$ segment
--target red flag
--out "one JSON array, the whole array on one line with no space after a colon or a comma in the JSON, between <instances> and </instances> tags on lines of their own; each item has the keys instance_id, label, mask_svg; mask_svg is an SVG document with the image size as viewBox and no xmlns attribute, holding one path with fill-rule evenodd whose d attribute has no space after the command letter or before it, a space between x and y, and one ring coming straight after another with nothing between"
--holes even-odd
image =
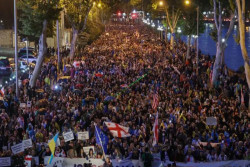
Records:
<instances>
[{"instance_id":1,"label":"red flag","mask_svg":"<svg viewBox=\"0 0 250 167\"><path fill-rule=\"evenodd\" d=\"M123 137L127 137L131 136L129 132L128 133L129 129L130 128L122 126L118 124L111 122L104 122L113 136L116 137L122 138Z\"/></svg>"},{"instance_id":2,"label":"red flag","mask_svg":"<svg viewBox=\"0 0 250 167\"><path fill-rule=\"evenodd\" d=\"M159 103L159 99L158 92L157 90L153 96L153 100L152 105L153 110L156 110Z\"/></svg>"},{"instance_id":3,"label":"red flag","mask_svg":"<svg viewBox=\"0 0 250 167\"><path fill-rule=\"evenodd\" d=\"M153 140L153 146L155 146L158 142L158 112L157 112L154 125L153 128L154 137Z\"/></svg>"}]
</instances>

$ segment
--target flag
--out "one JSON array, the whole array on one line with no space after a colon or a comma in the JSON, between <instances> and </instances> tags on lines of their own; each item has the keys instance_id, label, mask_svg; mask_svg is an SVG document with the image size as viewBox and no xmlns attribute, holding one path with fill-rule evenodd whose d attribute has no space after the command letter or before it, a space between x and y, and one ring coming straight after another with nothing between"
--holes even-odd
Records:
<instances>
[{"instance_id":1,"label":"flag","mask_svg":"<svg viewBox=\"0 0 250 167\"><path fill-rule=\"evenodd\" d=\"M108 136L103 133L103 131L101 131L99 127L95 126L95 132L96 142L97 144L102 146L103 150L105 153L106 155L107 151L107 147L109 140Z\"/></svg>"},{"instance_id":2,"label":"flag","mask_svg":"<svg viewBox=\"0 0 250 167\"><path fill-rule=\"evenodd\" d=\"M158 88L157 91L156 90L153 96L153 100L152 105L153 110L156 110L159 103Z\"/></svg>"},{"instance_id":3,"label":"flag","mask_svg":"<svg viewBox=\"0 0 250 167\"><path fill-rule=\"evenodd\" d=\"M3 87L0 91L1 96L4 96L4 92L5 92Z\"/></svg>"},{"instance_id":4,"label":"flag","mask_svg":"<svg viewBox=\"0 0 250 167\"><path fill-rule=\"evenodd\" d=\"M241 105L244 105L244 94L242 88L241 89Z\"/></svg>"},{"instance_id":5,"label":"flag","mask_svg":"<svg viewBox=\"0 0 250 167\"><path fill-rule=\"evenodd\" d=\"M155 146L158 142L158 112L157 112L154 125L153 128L154 137L153 140L153 146Z\"/></svg>"},{"instance_id":6,"label":"flag","mask_svg":"<svg viewBox=\"0 0 250 167\"><path fill-rule=\"evenodd\" d=\"M119 137L119 138L123 137L127 137L131 136L129 132L128 133L129 129L130 128L122 126L118 124L110 122L104 122L113 136L115 137Z\"/></svg>"},{"instance_id":7,"label":"flag","mask_svg":"<svg viewBox=\"0 0 250 167\"><path fill-rule=\"evenodd\" d=\"M210 80L210 84L212 85L213 83L212 74L213 76L213 72L212 69L209 76Z\"/></svg>"},{"instance_id":8,"label":"flag","mask_svg":"<svg viewBox=\"0 0 250 167\"><path fill-rule=\"evenodd\" d=\"M59 133L58 133L52 138L54 139L50 140L50 143L49 141L48 145L51 151L51 157L49 159L48 164L51 164L52 160L54 156L56 144L58 137Z\"/></svg>"}]
</instances>

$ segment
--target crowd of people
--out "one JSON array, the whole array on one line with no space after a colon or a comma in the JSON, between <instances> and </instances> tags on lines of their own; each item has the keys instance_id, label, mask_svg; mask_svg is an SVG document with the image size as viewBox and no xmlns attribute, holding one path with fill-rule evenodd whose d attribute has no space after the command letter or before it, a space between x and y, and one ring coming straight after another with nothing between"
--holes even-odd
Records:
<instances>
[{"instance_id":1,"label":"crowd of people","mask_svg":"<svg viewBox=\"0 0 250 167\"><path fill-rule=\"evenodd\" d=\"M19 99L14 98L14 91L10 88L5 95L5 102L0 103L1 112L0 127L0 157L11 156L11 146L21 142L22 140L31 138L34 146L19 155L27 155L38 156L41 164L45 156L50 156L51 152L47 145L49 140L58 132L60 133L60 146L56 147L55 156L72 158L77 157L104 158L102 147L96 143L94 122L108 136L109 140L106 154L112 159L143 159L146 166L150 166L152 159L147 157L149 153L161 153L161 161L188 162L237 160L250 159L249 120L250 115L247 109L248 105L248 89L244 80L234 76L228 76L227 72L222 72L215 87L211 86L210 74L212 70L213 58L200 54L198 66L195 61L195 49L191 48L191 57L186 59L187 45L183 42L177 39L172 50L169 43L160 39L145 26L129 24L113 24L106 26L106 30L100 38L87 47L72 60L63 59L63 72L58 76L56 61L44 64L34 89L26 83L21 86ZM114 138L105 125L103 121L111 121L129 128L131 137L123 138ZM156 146L152 147L153 135L152 129L157 111L159 120L159 138ZM76 140L78 131L89 131L89 140ZM75 139L65 143L62 134L70 131L74 132ZM157 92L159 96L159 104L156 111L152 109L153 96ZM206 124L206 117L216 117L217 125L211 126ZM96 146L86 154L82 149L86 146ZM148 74L142 79L129 88L129 85L145 74ZM50 81L57 81L61 75L68 76L59 83ZM31 100L31 106L20 107L20 103L26 103ZM108 96L114 97L110 100L104 100ZM79 61L79 66L73 63Z\"/></svg>"}]
</instances>

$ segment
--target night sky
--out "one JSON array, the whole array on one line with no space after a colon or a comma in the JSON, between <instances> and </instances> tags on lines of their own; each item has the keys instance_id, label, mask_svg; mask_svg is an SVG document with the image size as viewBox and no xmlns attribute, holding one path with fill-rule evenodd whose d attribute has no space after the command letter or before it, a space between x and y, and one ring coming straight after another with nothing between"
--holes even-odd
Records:
<instances>
[{"instance_id":1,"label":"night sky","mask_svg":"<svg viewBox=\"0 0 250 167\"><path fill-rule=\"evenodd\" d=\"M14 0L0 0L0 20L3 20L4 24L4 27L7 28L11 28L13 27L13 23L14 17L13 8Z\"/></svg>"}]
</instances>

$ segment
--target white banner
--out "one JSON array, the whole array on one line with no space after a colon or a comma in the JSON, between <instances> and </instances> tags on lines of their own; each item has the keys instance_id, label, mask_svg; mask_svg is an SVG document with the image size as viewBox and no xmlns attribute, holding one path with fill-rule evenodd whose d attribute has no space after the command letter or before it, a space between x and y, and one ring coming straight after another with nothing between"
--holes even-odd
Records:
<instances>
[{"instance_id":1,"label":"white banner","mask_svg":"<svg viewBox=\"0 0 250 167\"><path fill-rule=\"evenodd\" d=\"M23 152L24 151L23 147L23 143L18 143L20 144L17 144L11 147L11 149L13 154L17 154Z\"/></svg>"},{"instance_id":2,"label":"white banner","mask_svg":"<svg viewBox=\"0 0 250 167\"><path fill-rule=\"evenodd\" d=\"M27 107L30 108L31 106L31 101L27 101Z\"/></svg>"},{"instance_id":3,"label":"white banner","mask_svg":"<svg viewBox=\"0 0 250 167\"><path fill-rule=\"evenodd\" d=\"M32 146L32 140L30 139L26 139L28 140L24 140L22 141L23 147L23 149L31 148Z\"/></svg>"},{"instance_id":4,"label":"white banner","mask_svg":"<svg viewBox=\"0 0 250 167\"><path fill-rule=\"evenodd\" d=\"M85 140L89 139L89 132L87 131L83 131L85 132L79 132L77 133L78 137L78 140Z\"/></svg>"},{"instance_id":5,"label":"white banner","mask_svg":"<svg viewBox=\"0 0 250 167\"><path fill-rule=\"evenodd\" d=\"M99 167L103 166L104 162L102 159L88 159L88 160L84 158L66 158L54 157L51 164L49 166L48 164L49 156L44 157L44 165L47 167L55 167L53 166L62 167L84 167L84 165L89 164L91 163L92 167ZM226 167L249 167L250 165L250 161L248 160L239 160L237 161L229 161L211 162L191 163L176 163L177 167ZM144 167L143 162L138 160L112 160L112 163L113 167L123 167L121 166L128 167ZM173 165L173 162L169 161L168 161L164 163L160 163L157 167L168 166L169 164ZM153 166L157 166L153 163L152 164Z\"/></svg>"},{"instance_id":6,"label":"white banner","mask_svg":"<svg viewBox=\"0 0 250 167\"><path fill-rule=\"evenodd\" d=\"M73 140L74 140L74 135L72 131L64 133L63 132L63 136L66 143L67 142Z\"/></svg>"},{"instance_id":7,"label":"white banner","mask_svg":"<svg viewBox=\"0 0 250 167\"><path fill-rule=\"evenodd\" d=\"M87 147L83 147L83 151L88 155L89 155L89 150L92 149L94 154L95 152L94 146L89 146Z\"/></svg>"},{"instance_id":8,"label":"white banner","mask_svg":"<svg viewBox=\"0 0 250 167\"><path fill-rule=\"evenodd\" d=\"M47 155L44 159L44 165L47 167L56 167L54 166L61 167L84 167L85 164L92 164L92 167L102 167L104 163L105 162L101 159L88 159L88 160L84 158L66 158L54 157L51 164L49 166L48 162L49 158Z\"/></svg>"},{"instance_id":9,"label":"white banner","mask_svg":"<svg viewBox=\"0 0 250 167\"><path fill-rule=\"evenodd\" d=\"M11 158L9 157L2 157L4 158L0 158L0 166L2 167L7 166L11 166Z\"/></svg>"},{"instance_id":10,"label":"white banner","mask_svg":"<svg viewBox=\"0 0 250 167\"><path fill-rule=\"evenodd\" d=\"M213 162L209 162L193 163L177 163L177 167L249 167L250 165L250 161L248 160L238 160L236 161L227 161Z\"/></svg>"},{"instance_id":11,"label":"white banner","mask_svg":"<svg viewBox=\"0 0 250 167\"><path fill-rule=\"evenodd\" d=\"M112 162L113 167L124 167L122 166L127 167L143 167L144 165L142 161L136 160L119 160L113 159Z\"/></svg>"}]
</instances>

